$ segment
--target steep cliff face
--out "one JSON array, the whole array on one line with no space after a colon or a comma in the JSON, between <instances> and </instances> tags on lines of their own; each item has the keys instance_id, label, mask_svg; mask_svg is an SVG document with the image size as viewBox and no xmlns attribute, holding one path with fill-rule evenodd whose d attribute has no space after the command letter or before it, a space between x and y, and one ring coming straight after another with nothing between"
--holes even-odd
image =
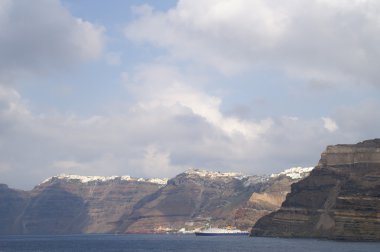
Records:
<instances>
[{"instance_id":1,"label":"steep cliff face","mask_svg":"<svg viewBox=\"0 0 380 252\"><path fill-rule=\"evenodd\" d=\"M17 218L16 222L21 229L18 231L22 234L64 234L81 233L83 225L83 221L87 218L86 213L86 206L84 200L80 197L56 185L51 185L31 192L31 196L21 215Z\"/></svg>"},{"instance_id":2,"label":"steep cliff face","mask_svg":"<svg viewBox=\"0 0 380 252\"><path fill-rule=\"evenodd\" d=\"M128 176L101 177L93 176L86 177L82 176L60 176L52 178L33 190L37 195L37 199L42 195L47 194L49 199L57 203L56 205L62 208L69 209L76 215L67 216L69 224L71 219L75 224L75 230L67 230L67 233L79 232L84 233L109 233L115 230L122 215L131 211L135 204L146 196L155 192L166 183L166 180L153 180L135 179ZM60 199L59 194L64 194L66 201L72 202L72 207L67 207L65 203L60 205ZM50 212L59 212L59 209L54 209Z\"/></svg>"},{"instance_id":3,"label":"steep cliff face","mask_svg":"<svg viewBox=\"0 0 380 252\"><path fill-rule=\"evenodd\" d=\"M311 172L310 176L292 185L291 193L287 197L280 210L272 213L260 219L252 229L252 235L259 236L304 237L314 237L336 239L359 240L380 240L380 139L375 139L362 142L355 145L343 145L329 146L322 154L318 166Z\"/></svg>"},{"instance_id":4,"label":"steep cliff face","mask_svg":"<svg viewBox=\"0 0 380 252\"><path fill-rule=\"evenodd\" d=\"M172 231L185 230L190 231L210 226L217 227L234 226L247 231L255 223L257 219L279 207L286 194L290 189L290 184L304 176L309 172L302 173L301 177L294 178L288 177L289 173L274 175L270 178L261 176L244 176L234 173L211 172L199 170L189 170L168 181L167 185L154 194L147 197L134 207L134 211L123 216L123 223L120 227L119 232L126 232L139 233Z\"/></svg>"},{"instance_id":5,"label":"steep cliff face","mask_svg":"<svg viewBox=\"0 0 380 252\"><path fill-rule=\"evenodd\" d=\"M235 173L224 173L199 170L189 170L168 181L157 179L138 179L127 176L114 176L110 177L63 175L51 177L43 182L32 190L27 192L10 189L4 185L0 185L0 234L62 234L85 233L148 233L177 232L183 230L192 231L210 226L217 227L234 226L244 230L249 230L256 221L265 214L277 209L290 189L290 185L309 173L308 169L294 168L281 173L270 176L245 176Z\"/></svg>"},{"instance_id":6,"label":"steep cliff face","mask_svg":"<svg viewBox=\"0 0 380 252\"><path fill-rule=\"evenodd\" d=\"M27 204L29 199L29 195L27 192L11 189L7 186L3 184L0 184L0 234L15 234L19 233L20 227L16 221L19 216L22 215L24 209Z\"/></svg>"},{"instance_id":7,"label":"steep cliff face","mask_svg":"<svg viewBox=\"0 0 380 252\"><path fill-rule=\"evenodd\" d=\"M13 205L7 205L11 212L17 211L11 216L7 217L8 225L4 225L4 233L11 233L9 229L12 227L12 233L25 234L63 234L86 233L109 233L115 230L122 215L131 210L135 204L144 197L157 191L167 181L163 180L154 180L134 179L128 176L118 177L117 176L111 177L63 175L53 177L46 180L31 191L22 196L23 202L18 197L14 201L7 199L13 194L5 193L0 195L8 195L4 202L5 204L15 202Z\"/></svg>"},{"instance_id":8,"label":"steep cliff face","mask_svg":"<svg viewBox=\"0 0 380 252\"><path fill-rule=\"evenodd\" d=\"M209 224L219 226L225 226L227 223L233 225L230 215L237 208L247 202L253 191L260 189L262 183L266 180L261 177L243 177L239 174L229 173L210 172L199 170L189 170L168 181L168 184L153 195L147 197L137 205L131 214L127 214L122 218L124 221L120 228L119 232L131 232L136 233L172 231L177 231L183 228L190 230L204 227Z\"/></svg>"},{"instance_id":9,"label":"steep cliff face","mask_svg":"<svg viewBox=\"0 0 380 252\"><path fill-rule=\"evenodd\" d=\"M310 167L308 168L294 167L277 174L273 174L262 183L261 188L253 193L246 204L238 208L235 212L234 218L236 225L243 229L248 230L262 217L274 211L279 209L286 196L290 191L292 184L309 175L310 171L314 168Z\"/></svg>"}]
</instances>

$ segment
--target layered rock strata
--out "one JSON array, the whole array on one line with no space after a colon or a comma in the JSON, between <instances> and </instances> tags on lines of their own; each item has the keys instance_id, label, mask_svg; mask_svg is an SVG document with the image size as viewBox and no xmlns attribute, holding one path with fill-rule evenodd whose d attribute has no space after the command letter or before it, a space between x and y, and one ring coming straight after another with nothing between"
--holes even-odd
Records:
<instances>
[{"instance_id":1,"label":"layered rock strata","mask_svg":"<svg viewBox=\"0 0 380 252\"><path fill-rule=\"evenodd\" d=\"M2 214L2 207L0 204L0 220L4 216L8 221L7 225L2 225L3 229L3 233L12 234L65 234L88 233L113 233L117 227L121 217L132 209L136 203L146 196L156 192L166 181L155 180L133 179L128 176L120 177L115 176L111 177L63 175L50 178L46 180L29 192L21 192L12 190L12 193L2 193L0 188L0 202L8 205L9 212L13 215Z\"/></svg>"},{"instance_id":2,"label":"layered rock strata","mask_svg":"<svg viewBox=\"0 0 380 252\"><path fill-rule=\"evenodd\" d=\"M212 172L200 170L189 170L168 181L167 185L152 195L148 196L137 205L132 213L126 215L122 218L123 222L118 231L122 233L173 232L180 230L192 231L209 226L218 227L234 226L242 230L248 230L259 218L268 213L279 208L286 195L290 190L290 185L308 174L310 169L297 168L281 174L275 174L270 177L262 176L245 176L235 173ZM298 174L294 179L292 174Z\"/></svg>"},{"instance_id":3,"label":"layered rock strata","mask_svg":"<svg viewBox=\"0 0 380 252\"><path fill-rule=\"evenodd\" d=\"M292 185L291 192L286 198L280 209L260 219L253 228L251 234L255 236L298 237L306 237L351 240L380 240L380 139L366 141L353 145L342 145L328 146L326 151L322 153L318 166L314 169L308 177Z\"/></svg>"},{"instance_id":4,"label":"layered rock strata","mask_svg":"<svg viewBox=\"0 0 380 252\"><path fill-rule=\"evenodd\" d=\"M168 185L162 188L154 194L149 196L138 204L132 213L123 217L123 223L120 227L119 232L145 233L150 232L176 231L182 228L186 230L192 230L202 228L209 225L214 226L236 225L233 222L233 212L248 201L254 191L259 191L266 178L258 177L243 177L239 174L229 173L209 172L201 170L189 170L168 181Z\"/></svg>"},{"instance_id":5,"label":"layered rock strata","mask_svg":"<svg viewBox=\"0 0 380 252\"><path fill-rule=\"evenodd\" d=\"M138 233L191 232L210 226L215 227L234 226L247 231L260 217L278 208L285 196L289 192L291 184L308 174L309 169L294 168L271 176L246 176L236 173L226 173L192 169L178 175L169 181L158 179L139 179L126 176L113 176L109 177L93 176L62 175L49 178L30 191L22 191L10 189L5 185L0 185L0 234L64 234L87 233Z\"/></svg>"},{"instance_id":6,"label":"layered rock strata","mask_svg":"<svg viewBox=\"0 0 380 252\"><path fill-rule=\"evenodd\" d=\"M258 191L253 192L247 203L242 207L238 208L235 212L234 219L237 226L243 229L248 230L262 217L280 208L283 201L285 200L286 196L290 191L292 184L309 175L310 171L314 168L310 167L306 168L294 167L277 174L273 174L269 177Z\"/></svg>"}]
</instances>

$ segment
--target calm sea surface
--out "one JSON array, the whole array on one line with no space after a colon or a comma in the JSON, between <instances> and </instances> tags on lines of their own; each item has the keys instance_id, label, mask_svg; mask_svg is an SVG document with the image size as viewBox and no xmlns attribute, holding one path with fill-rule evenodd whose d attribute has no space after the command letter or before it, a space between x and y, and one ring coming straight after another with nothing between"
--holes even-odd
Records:
<instances>
[{"instance_id":1,"label":"calm sea surface","mask_svg":"<svg viewBox=\"0 0 380 252\"><path fill-rule=\"evenodd\" d=\"M75 251L180 251L253 251L266 252L279 251L302 252L316 252L314 251L330 252L380 251L380 243L344 242L339 242L322 240L302 239L288 239L248 237L197 237L193 235L71 235L67 236L0 236L0 251L37 251L41 252L46 251L52 252Z\"/></svg>"}]
</instances>

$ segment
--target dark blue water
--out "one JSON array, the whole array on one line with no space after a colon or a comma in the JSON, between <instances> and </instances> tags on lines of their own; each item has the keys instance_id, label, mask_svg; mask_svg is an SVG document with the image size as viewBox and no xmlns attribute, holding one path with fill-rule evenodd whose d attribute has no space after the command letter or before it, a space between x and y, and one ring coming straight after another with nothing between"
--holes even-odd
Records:
<instances>
[{"instance_id":1,"label":"dark blue water","mask_svg":"<svg viewBox=\"0 0 380 252\"><path fill-rule=\"evenodd\" d=\"M197 237L193 235L72 235L68 236L0 236L0 251L34 251L43 252L47 251L51 252L76 251L148 251L189 251L193 252L200 251L249 251L270 252L279 251L302 252L345 252L368 251L380 251L380 243L348 242L341 242L321 240L305 239L290 239L247 237Z\"/></svg>"}]
</instances>

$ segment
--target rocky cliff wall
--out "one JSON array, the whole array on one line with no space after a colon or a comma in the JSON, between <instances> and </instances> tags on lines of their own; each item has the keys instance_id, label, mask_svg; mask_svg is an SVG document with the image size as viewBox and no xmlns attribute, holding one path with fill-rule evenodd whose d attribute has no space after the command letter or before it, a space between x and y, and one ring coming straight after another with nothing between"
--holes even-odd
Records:
<instances>
[{"instance_id":1,"label":"rocky cliff wall","mask_svg":"<svg viewBox=\"0 0 380 252\"><path fill-rule=\"evenodd\" d=\"M0 234L66 234L89 233L112 233L118 227L120 219L124 214L130 212L136 203L146 196L156 192L162 185L162 181L153 181L132 179L128 177L104 177L64 176L57 176L48 179L28 192L19 191L10 189L4 185L0 187Z\"/></svg>"},{"instance_id":2,"label":"rocky cliff wall","mask_svg":"<svg viewBox=\"0 0 380 252\"><path fill-rule=\"evenodd\" d=\"M308 174L310 170L300 168L291 170L296 177L292 177L290 171L270 177L252 176L243 176L239 174L211 172L199 170L191 170L181 174L168 181L168 184L153 195L147 197L128 215L123 216L123 223L120 227L119 232L143 233L150 232L175 232L179 230L192 231L210 226L217 227L233 226L243 230L248 230L259 218L268 213L279 208L286 195L290 190L290 185Z\"/></svg>"},{"instance_id":3,"label":"rocky cliff wall","mask_svg":"<svg viewBox=\"0 0 380 252\"><path fill-rule=\"evenodd\" d=\"M210 172L199 170L190 170L177 176L173 179L169 180L167 186L163 187L155 194L146 198L132 213L123 217L124 223L121 227L120 232L144 233L149 232L174 232L183 228L187 230L191 230L203 228L209 225L214 226L221 226L234 225L232 215L235 210L247 202L253 192L259 189L263 180L261 177L252 178L253 183L250 183L248 177L242 177L238 174L231 174L214 172Z\"/></svg>"},{"instance_id":4,"label":"rocky cliff wall","mask_svg":"<svg viewBox=\"0 0 380 252\"><path fill-rule=\"evenodd\" d=\"M29 194L28 192L11 189L6 185L0 183L0 235L5 234L16 234L20 233L21 226L19 226L19 222L17 220L18 217L22 215L23 211L28 203L29 199Z\"/></svg>"},{"instance_id":5,"label":"rocky cliff wall","mask_svg":"<svg viewBox=\"0 0 380 252\"><path fill-rule=\"evenodd\" d=\"M86 233L157 233L187 231L192 231L210 226L219 227L234 226L247 231L259 218L278 208L287 193L290 189L290 185L308 173L308 169L294 168L281 173L270 176L243 176L243 174L214 172L202 170L189 170L178 175L169 181L157 179L137 179L126 176L114 176L110 177L65 175L55 176L46 180L29 192L20 191L11 189L4 185L0 185L0 234L63 234Z\"/></svg>"},{"instance_id":6,"label":"rocky cliff wall","mask_svg":"<svg viewBox=\"0 0 380 252\"><path fill-rule=\"evenodd\" d=\"M291 191L279 210L260 219L253 228L251 234L255 236L296 237L311 237L350 240L380 240L380 164L379 160L380 146L380 139L375 139L362 142L355 145L343 145L329 146L321 156L320 162L308 177L292 185Z\"/></svg>"}]
</instances>

